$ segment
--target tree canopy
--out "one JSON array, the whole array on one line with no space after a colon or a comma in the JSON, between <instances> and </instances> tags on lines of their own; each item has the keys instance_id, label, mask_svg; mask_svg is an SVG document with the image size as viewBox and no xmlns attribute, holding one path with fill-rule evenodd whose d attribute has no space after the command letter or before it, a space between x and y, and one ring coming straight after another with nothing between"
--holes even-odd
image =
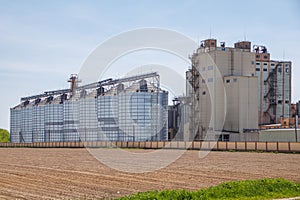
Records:
<instances>
[{"instance_id":1,"label":"tree canopy","mask_svg":"<svg viewBox=\"0 0 300 200\"><path fill-rule=\"evenodd\" d=\"M0 129L0 142L10 142L10 135L8 131L4 129Z\"/></svg>"}]
</instances>

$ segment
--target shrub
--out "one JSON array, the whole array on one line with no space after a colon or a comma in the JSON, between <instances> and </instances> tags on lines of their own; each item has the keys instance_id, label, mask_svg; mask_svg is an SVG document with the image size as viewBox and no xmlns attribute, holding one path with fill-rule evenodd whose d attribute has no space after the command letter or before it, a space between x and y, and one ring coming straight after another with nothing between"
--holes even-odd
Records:
<instances>
[{"instance_id":1,"label":"shrub","mask_svg":"<svg viewBox=\"0 0 300 200\"><path fill-rule=\"evenodd\" d=\"M0 142L10 142L10 135L8 131L4 129L0 129Z\"/></svg>"}]
</instances>

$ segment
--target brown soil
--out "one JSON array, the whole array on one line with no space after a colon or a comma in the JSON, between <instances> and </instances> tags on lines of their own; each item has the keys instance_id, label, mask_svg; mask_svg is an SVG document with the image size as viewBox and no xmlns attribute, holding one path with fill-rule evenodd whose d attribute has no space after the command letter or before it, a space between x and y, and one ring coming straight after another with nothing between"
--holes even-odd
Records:
<instances>
[{"instance_id":1,"label":"brown soil","mask_svg":"<svg viewBox=\"0 0 300 200\"><path fill-rule=\"evenodd\" d=\"M211 152L203 159L198 158L199 151L186 151L182 157L167 167L157 171L137 174L121 172L110 168L102 164L89 154L86 149L71 149L63 148L59 149L25 148L0 148L0 155L1 160L0 167L0 199L45 199L94 198L113 198L134 193L141 191L171 189L184 189L193 190L218 184L225 181L249 179L257 179L267 177L280 177L295 181L300 182L300 154L288 154L237 152ZM148 150L134 150L141 153Z\"/></svg>"}]
</instances>

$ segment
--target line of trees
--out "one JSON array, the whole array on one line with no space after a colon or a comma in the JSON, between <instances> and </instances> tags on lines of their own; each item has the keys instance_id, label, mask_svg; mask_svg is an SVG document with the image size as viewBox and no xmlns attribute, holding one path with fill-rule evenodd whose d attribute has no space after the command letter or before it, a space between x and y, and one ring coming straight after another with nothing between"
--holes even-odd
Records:
<instances>
[{"instance_id":1,"label":"line of trees","mask_svg":"<svg viewBox=\"0 0 300 200\"><path fill-rule=\"evenodd\" d=\"M0 127L0 142L10 142L10 135L8 131L4 129L1 129Z\"/></svg>"}]
</instances>

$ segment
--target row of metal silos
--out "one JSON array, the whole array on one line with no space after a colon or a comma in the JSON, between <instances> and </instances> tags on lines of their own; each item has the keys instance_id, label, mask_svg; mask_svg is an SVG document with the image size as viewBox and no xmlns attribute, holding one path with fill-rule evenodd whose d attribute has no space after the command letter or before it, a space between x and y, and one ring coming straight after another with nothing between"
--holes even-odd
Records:
<instances>
[{"instance_id":1,"label":"row of metal silos","mask_svg":"<svg viewBox=\"0 0 300 200\"><path fill-rule=\"evenodd\" d=\"M36 100L29 102L23 102L17 106L11 109L11 142L41 142L94 141L136 141L167 140L167 115L168 93L161 90L143 91L136 89L137 85L127 88L114 87L105 93L98 94L97 90L90 91L83 96L81 95L76 98L63 98L64 94L54 97L50 96L41 100Z\"/></svg>"}]
</instances>

